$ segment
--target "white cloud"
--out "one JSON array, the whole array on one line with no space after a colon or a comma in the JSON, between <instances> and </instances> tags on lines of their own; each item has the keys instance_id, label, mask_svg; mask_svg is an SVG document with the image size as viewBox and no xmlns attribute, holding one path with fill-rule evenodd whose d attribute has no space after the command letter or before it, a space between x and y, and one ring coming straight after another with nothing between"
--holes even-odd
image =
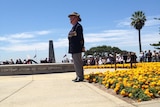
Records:
<instances>
[{"instance_id":1,"label":"white cloud","mask_svg":"<svg viewBox=\"0 0 160 107\"><path fill-rule=\"evenodd\" d=\"M132 29L133 30L120 30L116 29L118 30L106 30L99 33L93 33L85 34L85 43L86 47L88 46L92 46L95 44L97 45L100 44L108 45L113 46L124 47L137 46L138 48L138 33L137 31ZM11 51L32 51L36 49L39 50L48 50L48 42L33 41L38 37L34 36L29 36L32 37L28 40L31 42L27 42L26 38L22 38L25 37L29 37L26 35L23 34L25 33L20 33L20 35L19 36L15 35L9 36L13 38L18 38L18 37L22 39L8 39L8 40L11 44L12 45L1 46L0 50ZM143 34L143 37L141 34L141 40L144 46L145 45L150 44L150 43L154 43L158 38L160 41L159 35L155 33L154 34L150 33L152 34ZM54 41L54 48L61 48L68 47L68 39L66 38L59 38L58 40ZM1 37L0 39L3 40L4 40L7 38ZM26 42L21 42L24 41ZM156 38L153 38L154 37Z\"/></svg>"},{"instance_id":2,"label":"white cloud","mask_svg":"<svg viewBox=\"0 0 160 107\"><path fill-rule=\"evenodd\" d=\"M0 41L4 41L8 38L5 37L0 37Z\"/></svg>"},{"instance_id":3,"label":"white cloud","mask_svg":"<svg viewBox=\"0 0 160 107\"><path fill-rule=\"evenodd\" d=\"M19 43L15 43L15 41L13 45L11 45L0 47L0 50L9 51L34 51L35 49L38 50L43 51L48 50L49 44L48 42L39 42L33 43L35 42L31 43L25 43L27 44ZM54 47L55 48L68 47L68 43L67 39L59 39L59 40L53 43Z\"/></svg>"},{"instance_id":4,"label":"white cloud","mask_svg":"<svg viewBox=\"0 0 160 107\"><path fill-rule=\"evenodd\" d=\"M15 41L22 40L26 39L24 40L29 39L31 39L36 37L37 36L42 35L46 35L51 33L51 31L47 30L42 30L44 31L39 31L29 32L25 32L13 34L6 35L2 37L0 37L1 42L2 41L6 41L10 42Z\"/></svg>"},{"instance_id":5,"label":"white cloud","mask_svg":"<svg viewBox=\"0 0 160 107\"><path fill-rule=\"evenodd\" d=\"M42 31L26 32L19 33L6 35L1 37L0 38L1 43L4 42L2 43L6 45L1 46L0 49L6 51L26 51L35 50L35 48L39 50L44 50L48 49L48 43L44 42L40 42L41 40L39 36L40 35L46 35L52 32L48 30L49 31L44 30Z\"/></svg>"},{"instance_id":6,"label":"white cloud","mask_svg":"<svg viewBox=\"0 0 160 107\"><path fill-rule=\"evenodd\" d=\"M135 31L127 30L106 30L100 33L90 34L85 34L85 41L90 43L101 42L106 42L104 41L109 42L114 41L112 42L118 41L119 42L125 40L131 39L132 35L136 34L135 33Z\"/></svg>"},{"instance_id":7,"label":"white cloud","mask_svg":"<svg viewBox=\"0 0 160 107\"><path fill-rule=\"evenodd\" d=\"M40 35L46 35L52 33L52 31L46 30L42 31L39 31L35 32L35 34Z\"/></svg>"},{"instance_id":8,"label":"white cloud","mask_svg":"<svg viewBox=\"0 0 160 107\"><path fill-rule=\"evenodd\" d=\"M130 26L131 22L130 17L120 20L114 21L118 24L115 26L119 27Z\"/></svg>"},{"instance_id":9,"label":"white cloud","mask_svg":"<svg viewBox=\"0 0 160 107\"><path fill-rule=\"evenodd\" d=\"M66 38L61 38L59 39L53 43L55 48L68 47L68 39Z\"/></svg>"},{"instance_id":10,"label":"white cloud","mask_svg":"<svg viewBox=\"0 0 160 107\"><path fill-rule=\"evenodd\" d=\"M31 33L18 33L16 34L8 35L8 38L11 39L24 39L33 38L35 36Z\"/></svg>"},{"instance_id":11,"label":"white cloud","mask_svg":"<svg viewBox=\"0 0 160 107\"><path fill-rule=\"evenodd\" d=\"M38 43L26 44L15 44L11 46L0 47L1 50L8 51L31 51L36 49L39 50L47 50L48 48L48 43L44 42L40 42L42 43Z\"/></svg>"},{"instance_id":12,"label":"white cloud","mask_svg":"<svg viewBox=\"0 0 160 107\"><path fill-rule=\"evenodd\" d=\"M102 45L114 46L118 47L123 50L133 51L138 53L139 52L138 31L134 29L131 29L125 28L129 30L106 30L102 32L93 34L85 34L85 38L87 43L87 46L91 46L90 47ZM156 30L152 29L144 28L146 29L141 30L141 41L142 49L146 50L151 49L151 50L154 48L149 45L149 44L153 43L157 43L160 39L160 37ZM154 25L153 23L152 25ZM89 49L88 47L87 49Z\"/></svg>"}]
</instances>

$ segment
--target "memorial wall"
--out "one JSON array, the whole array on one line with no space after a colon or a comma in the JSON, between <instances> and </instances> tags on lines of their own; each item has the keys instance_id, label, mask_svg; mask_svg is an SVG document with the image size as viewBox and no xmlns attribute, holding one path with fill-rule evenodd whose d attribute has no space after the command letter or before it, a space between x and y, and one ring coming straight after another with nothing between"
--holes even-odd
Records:
<instances>
[{"instance_id":1,"label":"memorial wall","mask_svg":"<svg viewBox=\"0 0 160 107\"><path fill-rule=\"evenodd\" d=\"M69 72L73 72L74 70L74 65L71 63L58 63L60 64L56 63L46 63L42 64L21 64L5 65L0 65L0 76L5 75L23 75L34 74L49 73L58 73Z\"/></svg>"}]
</instances>

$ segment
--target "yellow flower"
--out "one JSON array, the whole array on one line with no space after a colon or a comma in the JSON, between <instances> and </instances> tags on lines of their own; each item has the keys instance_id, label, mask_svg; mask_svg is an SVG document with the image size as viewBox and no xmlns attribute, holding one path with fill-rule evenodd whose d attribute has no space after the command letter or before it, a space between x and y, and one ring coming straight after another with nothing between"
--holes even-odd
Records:
<instances>
[{"instance_id":1,"label":"yellow flower","mask_svg":"<svg viewBox=\"0 0 160 107\"><path fill-rule=\"evenodd\" d=\"M160 86L160 79L157 83L158 86Z\"/></svg>"},{"instance_id":2,"label":"yellow flower","mask_svg":"<svg viewBox=\"0 0 160 107\"><path fill-rule=\"evenodd\" d=\"M129 93L129 97L132 97L132 93Z\"/></svg>"},{"instance_id":3,"label":"yellow flower","mask_svg":"<svg viewBox=\"0 0 160 107\"><path fill-rule=\"evenodd\" d=\"M124 89L119 93L123 96L125 96L126 93Z\"/></svg>"},{"instance_id":4,"label":"yellow flower","mask_svg":"<svg viewBox=\"0 0 160 107\"><path fill-rule=\"evenodd\" d=\"M118 79L118 81L122 81L123 80L120 76Z\"/></svg>"},{"instance_id":5,"label":"yellow flower","mask_svg":"<svg viewBox=\"0 0 160 107\"><path fill-rule=\"evenodd\" d=\"M109 88L109 84L106 84L105 87L108 88Z\"/></svg>"},{"instance_id":6,"label":"yellow flower","mask_svg":"<svg viewBox=\"0 0 160 107\"><path fill-rule=\"evenodd\" d=\"M96 78L93 78L93 82L96 82Z\"/></svg>"},{"instance_id":7,"label":"yellow flower","mask_svg":"<svg viewBox=\"0 0 160 107\"><path fill-rule=\"evenodd\" d=\"M156 82L151 82L149 85L152 87L154 87L156 84Z\"/></svg>"}]
</instances>

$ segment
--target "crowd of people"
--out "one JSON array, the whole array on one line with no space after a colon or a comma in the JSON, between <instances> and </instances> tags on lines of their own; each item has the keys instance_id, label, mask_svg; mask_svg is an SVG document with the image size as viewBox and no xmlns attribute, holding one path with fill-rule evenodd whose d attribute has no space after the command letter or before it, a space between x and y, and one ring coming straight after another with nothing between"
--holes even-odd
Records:
<instances>
[{"instance_id":1,"label":"crowd of people","mask_svg":"<svg viewBox=\"0 0 160 107\"><path fill-rule=\"evenodd\" d=\"M135 63L136 61L137 63L137 57L135 53L131 52L131 53L116 54L116 56L115 56L112 54L107 55L109 56L101 57L91 57L83 59L84 65L95 65L110 64L114 64L116 61L117 64L130 63L131 61Z\"/></svg>"},{"instance_id":2,"label":"crowd of people","mask_svg":"<svg viewBox=\"0 0 160 107\"><path fill-rule=\"evenodd\" d=\"M102 57L93 57L85 58L83 59L84 65L95 65L110 64L114 64L116 62L118 64L129 63L133 62L131 63L144 62L160 62L160 51L158 52L157 53L155 49L152 53L151 50L149 50L147 51L141 52L139 55L139 59L136 54L137 53L132 52L128 52L120 54L116 54L116 56L112 55L114 54L109 54L108 56Z\"/></svg>"},{"instance_id":3,"label":"crowd of people","mask_svg":"<svg viewBox=\"0 0 160 107\"><path fill-rule=\"evenodd\" d=\"M160 62L160 50L158 53L155 49L153 52L150 50L142 52L141 52L139 56L140 60L140 62Z\"/></svg>"},{"instance_id":4,"label":"crowd of people","mask_svg":"<svg viewBox=\"0 0 160 107\"><path fill-rule=\"evenodd\" d=\"M27 59L21 60L23 59L18 59L15 61L12 59L9 60L11 61L6 60L6 61L1 62L1 65L14 64L29 64L36 63L37 65L37 62L32 59L29 59L25 60Z\"/></svg>"},{"instance_id":5,"label":"crowd of people","mask_svg":"<svg viewBox=\"0 0 160 107\"><path fill-rule=\"evenodd\" d=\"M95 65L110 64L114 64L116 60L117 65L118 64L129 63L132 61L133 63L138 62L160 62L160 50L158 53L155 49L153 52L150 50L142 52L139 55L139 60L136 59L138 59L137 55L133 52L124 53L120 54L116 54L116 56L112 55L114 54L109 54L108 56L104 57L93 57L83 58L83 65ZM15 61L12 60L14 59L10 59L10 61L4 61L0 63L1 65L12 64L27 64L38 63L32 59L26 59L28 60L24 59L25 60L18 59ZM67 59L62 60L62 63L73 63L73 60L71 59L65 58ZM41 63L50 63L50 60L46 58L45 60L41 60Z\"/></svg>"}]
</instances>

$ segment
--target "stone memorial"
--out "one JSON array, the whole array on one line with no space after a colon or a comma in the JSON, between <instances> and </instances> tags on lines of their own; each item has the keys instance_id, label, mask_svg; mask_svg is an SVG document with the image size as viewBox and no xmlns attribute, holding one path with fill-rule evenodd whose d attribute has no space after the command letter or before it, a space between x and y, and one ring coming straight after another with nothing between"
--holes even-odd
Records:
<instances>
[{"instance_id":1,"label":"stone memorial","mask_svg":"<svg viewBox=\"0 0 160 107\"><path fill-rule=\"evenodd\" d=\"M53 41L51 40L49 40L49 62L51 63L55 63L55 57L54 50Z\"/></svg>"}]
</instances>

